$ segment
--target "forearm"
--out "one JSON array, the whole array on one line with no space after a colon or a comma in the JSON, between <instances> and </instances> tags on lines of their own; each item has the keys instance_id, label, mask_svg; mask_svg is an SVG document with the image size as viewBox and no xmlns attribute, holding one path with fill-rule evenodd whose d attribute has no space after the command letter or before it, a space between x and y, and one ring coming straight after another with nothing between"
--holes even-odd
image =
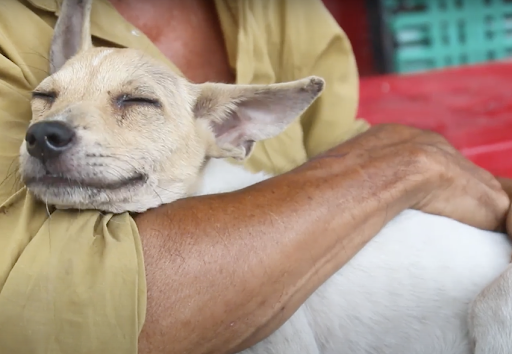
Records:
<instances>
[{"instance_id":1,"label":"forearm","mask_svg":"<svg viewBox=\"0 0 512 354\"><path fill-rule=\"evenodd\" d=\"M396 214L415 203L413 190L420 189L426 178L411 178L410 168L388 173L387 160L364 159L349 152L355 147L348 143L290 173L234 193L186 199L146 213L136 218L143 241L148 287L148 312L145 326L140 338L140 353L222 353L239 351L264 338L290 317L312 292L345 263Z\"/></svg>"}]
</instances>

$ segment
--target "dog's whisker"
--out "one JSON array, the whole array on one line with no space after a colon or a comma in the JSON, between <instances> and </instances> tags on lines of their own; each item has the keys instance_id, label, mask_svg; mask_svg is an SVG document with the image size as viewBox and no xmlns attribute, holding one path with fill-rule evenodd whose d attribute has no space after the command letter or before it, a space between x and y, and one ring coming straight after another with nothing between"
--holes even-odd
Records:
<instances>
[{"instance_id":1,"label":"dog's whisker","mask_svg":"<svg viewBox=\"0 0 512 354\"><path fill-rule=\"evenodd\" d=\"M46 212L49 219L51 218L52 214L50 211L50 209L49 204L47 199L45 199L45 202Z\"/></svg>"},{"instance_id":2,"label":"dog's whisker","mask_svg":"<svg viewBox=\"0 0 512 354\"><path fill-rule=\"evenodd\" d=\"M163 204L165 203L164 200L156 190L154 187L152 189L153 191L157 196L160 200L160 203Z\"/></svg>"}]
</instances>

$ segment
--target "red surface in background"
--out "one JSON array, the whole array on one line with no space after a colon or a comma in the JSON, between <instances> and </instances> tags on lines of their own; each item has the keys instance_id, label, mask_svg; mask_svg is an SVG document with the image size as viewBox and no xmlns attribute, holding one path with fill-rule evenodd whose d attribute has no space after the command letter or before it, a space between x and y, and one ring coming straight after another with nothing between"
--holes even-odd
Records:
<instances>
[{"instance_id":1,"label":"red surface in background","mask_svg":"<svg viewBox=\"0 0 512 354\"><path fill-rule=\"evenodd\" d=\"M395 75L365 78L361 79L361 95L359 117L364 118L372 124L395 122L433 130L442 134L467 157L480 166L486 168L494 174L512 178L512 63L493 63L483 65L462 67L412 75Z\"/></svg>"}]
</instances>

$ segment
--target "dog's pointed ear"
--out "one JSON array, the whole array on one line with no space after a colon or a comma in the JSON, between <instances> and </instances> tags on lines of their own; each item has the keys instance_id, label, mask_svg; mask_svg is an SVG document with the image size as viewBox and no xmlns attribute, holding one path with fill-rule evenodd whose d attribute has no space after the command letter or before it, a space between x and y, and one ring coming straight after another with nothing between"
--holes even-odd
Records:
<instances>
[{"instance_id":1,"label":"dog's pointed ear","mask_svg":"<svg viewBox=\"0 0 512 354\"><path fill-rule=\"evenodd\" d=\"M248 157L252 150L256 141L272 138L280 133L313 103L323 90L325 81L318 77L309 77L304 79L290 82L268 85L233 85L209 83L198 85L199 91L194 107L194 113L197 120L201 123L205 123L208 127L208 131L211 135L207 152L208 156L218 158L231 157L242 160Z\"/></svg>"},{"instance_id":2,"label":"dog's pointed ear","mask_svg":"<svg viewBox=\"0 0 512 354\"><path fill-rule=\"evenodd\" d=\"M79 52L92 47L90 28L90 16L92 5L92 0L64 0L61 8L61 12L55 26L50 51L50 74L53 74L63 66L65 62Z\"/></svg>"}]
</instances>

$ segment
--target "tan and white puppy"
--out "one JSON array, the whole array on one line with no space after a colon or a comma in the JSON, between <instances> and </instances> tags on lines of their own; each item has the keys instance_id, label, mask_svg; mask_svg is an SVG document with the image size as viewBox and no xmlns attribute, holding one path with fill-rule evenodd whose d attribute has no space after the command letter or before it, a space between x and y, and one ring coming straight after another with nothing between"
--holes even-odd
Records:
<instances>
[{"instance_id":1,"label":"tan and white puppy","mask_svg":"<svg viewBox=\"0 0 512 354\"><path fill-rule=\"evenodd\" d=\"M51 51L51 75L34 90L32 102L33 119L21 149L21 173L27 186L35 195L60 208L73 207L99 209L111 212L135 211L140 212L194 193L198 176L207 159L231 157L242 160L250 154L255 141L269 138L279 134L308 107L323 90L324 82L321 78L312 77L292 82L265 86L245 86L207 83L195 86L172 72L163 64L136 50L125 49L93 48L89 32L89 10L76 1L65 3L61 20L57 23ZM84 1L84 6L91 6L89 1Z\"/></svg>"},{"instance_id":2,"label":"tan and white puppy","mask_svg":"<svg viewBox=\"0 0 512 354\"><path fill-rule=\"evenodd\" d=\"M67 0L57 23L51 49L51 74L34 91L32 103L33 118L21 149L21 175L29 190L42 201L62 208L97 209L116 213L127 211L140 212L190 195L223 192L244 187L270 177L263 174L253 174L222 159L229 157L243 159L249 155L255 142L279 134L311 104L323 89L324 81L316 76L288 83L263 86L244 86L207 83L195 86L143 53L129 49L92 48L89 27L91 0ZM394 354L512 354L512 269L508 266L512 248L505 235L479 230L452 220L408 209L390 222L366 247L310 297L291 319L268 338L243 353L250 354L361 354L371 353Z\"/></svg>"}]
</instances>

